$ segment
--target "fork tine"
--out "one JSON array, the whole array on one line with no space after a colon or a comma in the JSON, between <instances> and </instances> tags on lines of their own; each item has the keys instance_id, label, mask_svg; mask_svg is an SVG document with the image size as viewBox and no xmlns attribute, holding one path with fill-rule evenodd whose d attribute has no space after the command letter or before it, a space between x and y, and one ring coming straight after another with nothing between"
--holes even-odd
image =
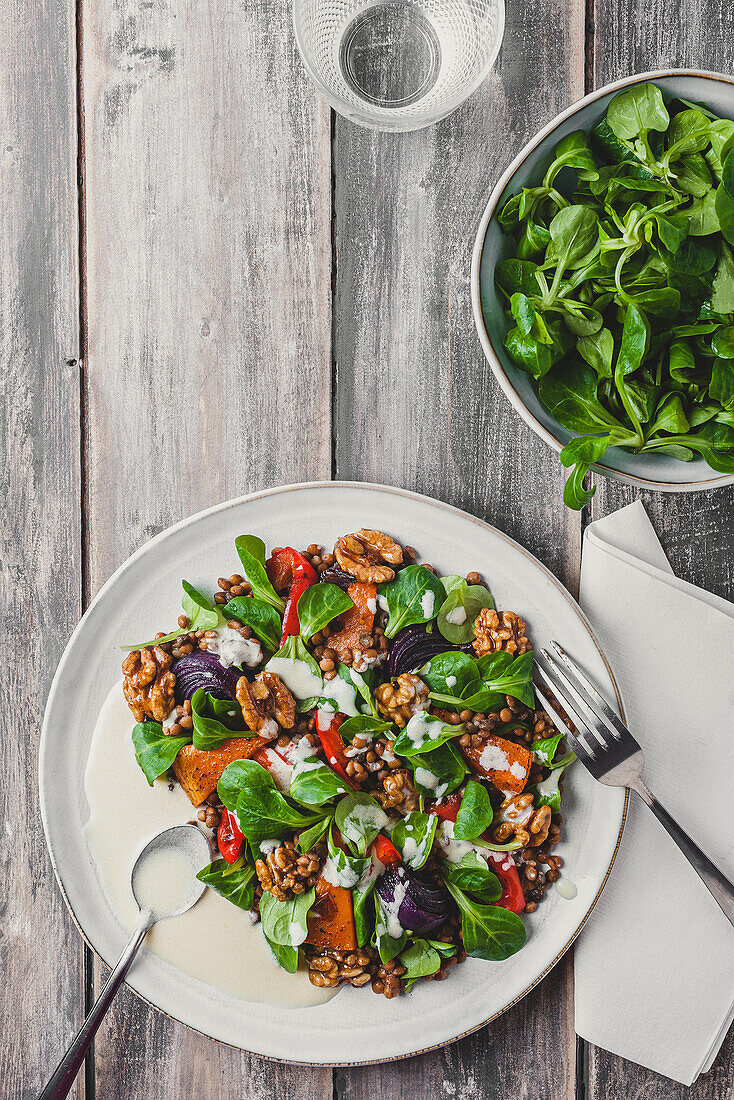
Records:
<instances>
[{"instance_id":1,"label":"fork tine","mask_svg":"<svg viewBox=\"0 0 734 1100\"><path fill-rule=\"evenodd\" d=\"M536 669L554 696L560 699L566 712L573 722L577 729L577 733L572 735L563 722L564 730L574 744L578 742L586 751L587 755L594 759L600 746L604 747L600 739L598 746L588 740L591 736L589 725L580 713L560 680L550 674L556 670L546 670L536 656L534 663ZM584 741L584 735L588 739Z\"/></svg>"},{"instance_id":2,"label":"fork tine","mask_svg":"<svg viewBox=\"0 0 734 1100\"><path fill-rule=\"evenodd\" d=\"M558 732L564 735L583 762L590 761L593 757L586 745L578 737L570 731L563 720L557 712L551 699L536 682L534 688L536 695L540 700Z\"/></svg>"},{"instance_id":3,"label":"fork tine","mask_svg":"<svg viewBox=\"0 0 734 1100\"><path fill-rule=\"evenodd\" d=\"M573 698L578 706L591 717L586 724L594 730L602 744L605 743L601 732L596 728L595 723L599 724L605 732L617 742L624 740L628 745L639 746L629 731L615 715L614 723L607 717L608 707L599 708L576 675L576 671L568 658L568 665L564 667L546 650L542 650L542 656Z\"/></svg>"},{"instance_id":4,"label":"fork tine","mask_svg":"<svg viewBox=\"0 0 734 1100\"><path fill-rule=\"evenodd\" d=\"M628 731L614 711L589 680L574 660L570 657L559 643L553 639L551 644L558 656L562 660L568 671L580 684L601 710L616 731L615 736L619 737L627 735Z\"/></svg>"}]
</instances>

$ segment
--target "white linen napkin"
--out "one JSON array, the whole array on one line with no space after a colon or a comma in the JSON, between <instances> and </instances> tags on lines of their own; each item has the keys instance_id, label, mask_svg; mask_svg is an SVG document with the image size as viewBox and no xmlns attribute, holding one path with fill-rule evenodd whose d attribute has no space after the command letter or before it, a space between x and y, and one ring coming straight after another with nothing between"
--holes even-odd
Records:
<instances>
[{"instance_id":1,"label":"white linen napkin","mask_svg":"<svg viewBox=\"0 0 734 1100\"><path fill-rule=\"evenodd\" d=\"M675 577L640 501L588 526L584 540L579 599L614 670L626 708L627 724L645 751L645 780L667 809L732 880L734 872L734 605ZM650 811L632 793L627 822L615 868L575 952L575 1019L577 1032L588 1041L687 1085L711 1067L734 1016L734 930L688 863Z\"/></svg>"}]
</instances>

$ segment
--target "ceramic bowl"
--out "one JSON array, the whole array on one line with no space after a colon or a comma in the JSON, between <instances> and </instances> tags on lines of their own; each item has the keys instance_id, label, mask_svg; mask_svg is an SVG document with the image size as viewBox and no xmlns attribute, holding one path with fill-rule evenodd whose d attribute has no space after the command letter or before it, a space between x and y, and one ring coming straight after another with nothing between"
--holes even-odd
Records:
<instances>
[{"instance_id":1,"label":"ceramic bowl","mask_svg":"<svg viewBox=\"0 0 734 1100\"><path fill-rule=\"evenodd\" d=\"M702 101L722 117L734 118L734 78L721 74L688 70L662 70L630 76L607 85L588 95L558 115L529 142L512 162L494 187L479 225L473 256L471 279L474 316L484 353L504 393L524 421L557 452L576 434L561 426L541 405L533 379L514 365L502 344L509 326L502 299L495 286L494 271L497 263L511 254L510 240L501 230L497 216L509 197L539 180L552 160L554 147L565 136L578 129L588 131L604 114L610 100L619 92L636 84L651 81L659 86L666 98L678 97L691 101ZM629 453L619 448L609 448L602 461L592 467L595 472L635 486L669 492L707 489L734 483L734 474L720 474L711 469L701 457L685 462L665 455Z\"/></svg>"}]
</instances>

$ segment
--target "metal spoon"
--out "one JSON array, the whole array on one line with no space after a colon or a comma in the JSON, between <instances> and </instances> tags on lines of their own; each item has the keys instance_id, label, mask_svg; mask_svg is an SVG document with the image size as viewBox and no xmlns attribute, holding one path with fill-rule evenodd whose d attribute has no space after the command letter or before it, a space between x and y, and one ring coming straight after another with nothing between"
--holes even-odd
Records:
<instances>
[{"instance_id":1,"label":"metal spoon","mask_svg":"<svg viewBox=\"0 0 734 1100\"><path fill-rule=\"evenodd\" d=\"M148 932L159 921L180 915L189 910L201 897L206 887L195 878L196 871L211 861L209 841L196 825L188 824L175 826L163 831L146 844L136 859L131 876L132 892L139 909L136 928L122 955L107 981L96 1003L40 1096L38 1100L61 1100L68 1095L93 1039ZM167 851L176 856L183 855L191 867L191 885L187 897L174 908L153 908L141 892L144 883L143 872L151 857Z\"/></svg>"}]
</instances>

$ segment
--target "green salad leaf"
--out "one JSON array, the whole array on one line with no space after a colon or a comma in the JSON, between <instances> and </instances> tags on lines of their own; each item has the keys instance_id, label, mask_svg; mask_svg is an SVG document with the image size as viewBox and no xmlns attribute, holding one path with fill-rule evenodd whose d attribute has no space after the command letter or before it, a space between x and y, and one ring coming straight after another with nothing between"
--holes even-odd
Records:
<instances>
[{"instance_id":1,"label":"green salad leaf","mask_svg":"<svg viewBox=\"0 0 734 1100\"><path fill-rule=\"evenodd\" d=\"M405 626L429 622L436 616L445 597L445 591L440 581L430 570L420 565L411 565L401 569L393 581L383 583L378 586L378 592L386 601L389 614L389 619L385 629L385 636L390 639Z\"/></svg>"},{"instance_id":2,"label":"green salad leaf","mask_svg":"<svg viewBox=\"0 0 734 1100\"><path fill-rule=\"evenodd\" d=\"M481 608L494 608L494 601L488 589L482 585L469 585L459 577L459 583L451 588L440 608L437 620L438 629L444 638L453 644L462 644L471 641L473 637L473 626Z\"/></svg>"},{"instance_id":3,"label":"green salad leaf","mask_svg":"<svg viewBox=\"0 0 734 1100\"><path fill-rule=\"evenodd\" d=\"M253 759L241 759L233 762L225 769L217 785L217 793L224 806L236 815L242 833L253 846L257 846L266 839L287 837L295 831L314 825L323 818L324 814L316 812L307 813L300 810L278 791L270 773Z\"/></svg>"},{"instance_id":4,"label":"green salad leaf","mask_svg":"<svg viewBox=\"0 0 734 1100\"><path fill-rule=\"evenodd\" d=\"M459 910L461 916L464 947L468 955L490 961L501 961L516 953L524 945L527 933L522 919L516 914L502 907L484 904L472 898L452 881L450 877L445 877L444 881Z\"/></svg>"},{"instance_id":5,"label":"green salad leaf","mask_svg":"<svg viewBox=\"0 0 734 1100\"><path fill-rule=\"evenodd\" d=\"M137 762L144 773L149 785L153 786L154 780L169 770L182 747L191 741L191 736L168 736L164 733L161 723L149 721L136 724L132 732L132 737Z\"/></svg>"},{"instance_id":6,"label":"green salad leaf","mask_svg":"<svg viewBox=\"0 0 734 1100\"><path fill-rule=\"evenodd\" d=\"M369 847L388 821L387 815L377 801L365 792L354 792L339 801L336 807L335 823L342 835L360 856L365 856Z\"/></svg>"},{"instance_id":7,"label":"green salad leaf","mask_svg":"<svg viewBox=\"0 0 734 1100\"><path fill-rule=\"evenodd\" d=\"M462 735L466 728L462 725L445 724L441 718L420 711L413 715L394 741L394 751L400 756L407 758L429 753L445 743Z\"/></svg>"},{"instance_id":8,"label":"green salad leaf","mask_svg":"<svg viewBox=\"0 0 734 1100\"><path fill-rule=\"evenodd\" d=\"M276 592L268 577L265 564L266 558L266 548L264 542L255 535L240 535L235 540L235 545L247 580L250 585L254 597L274 607L277 611L283 613L285 606L285 602Z\"/></svg>"},{"instance_id":9,"label":"green salad leaf","mask_svg":"<svg viewBox=\"0 0 734 1100\"><path fill-rule=\"evenodd\" d=\"M475 780L469 780L466 785L456 820L454 824L453 837L458 840L471 841L480 836L491 825L493 818L493 811L488 791L481 783Z\"/></svg>"},{"instance_id":10,"label":"green salad leaf","mask_svg":"<svg viewBox=\"0 0 734 1100\"><path fill-rule=\"evenodd\" d=\"M398 819L391 832L391 840L400 852L404 863L414 869L420 869L426 862L430 854L438 823L437 815L413 811Z\"/></svg>"},{"instance_id":11,"label":"green salad leaf","mask_svg":"<svg viewBox=\"0 0 734 1100\"><path fill-rule=\"evenodd\" d=\"M459 862L453 863L445 859L441 860L441 876L445 882L449 881L458 889L472 896L483 904L490 904L499 900L502 893L502 887L496 874L490 870L487 861L476 852L471 851L466 853Z\"/></svg>"},{"instance_id":12,"label":"green salad leaf","mask_svg":"<svg viewBox=\"0 0 734 1100\"><path fill-rule=\"evenodd\" d=\"M312 584L303 592L298 601L297 608L301 633L302 637L308 639L321 630L333 620L354 606L352 599L339 586L329 583Z\"/></svg>"},{"instance_id":13,"label":"green salad leaf","mask_svg":"<svg viewBox=\"0 0 734 1100\"><path fill-rule=\"evenodd\" d=\"M454 744L450 741L430 751L406 758L405 762L413 772L413 781L419 795L427 799L434 799L451 793L461 785L469 770L463 757Z\"/></svg>"},{"instance_id":14,"label":"green salad leaf","mask_svg":"<svg viewBox=\"0 0 734 1100\"><path fill-rule=\"evenodd\" d=\"M313 755L295 767L291 780L290 797L300 803L315 806L322 806L343 794L347 794L350 790L345 780L318 758Z\"/></svg>"},{"instance_id":15,"label":"green salad leaf","mask_svg":"<svg viewBox=\"0 0 734 1100\"><path fill-rule=\"evenodd\" d=\"M197 873L197 878L236 906L244 910L250 910L254 903L254 890L256 875L254 867L245 863L241 857L233 864L229 864L225 859L217 859Z\"/></svg>"},{"instance_id":16,"label":"green salad leaf","mask_svg":"<svg viewBox=\"0 0 734 1100\"><path fill-rule=\"evenodd\" d=\"M250 628L253 632L265 645L269 649L274 652L279 649L282 626L281 617L273 605L255 597L239 596L229 601L223 608L223 616L228 619L235 619Z\"/></svg>"},{"instance_id":17,"label":"green salad leaf","mask_svg":"<svg viewBox=\"0 0 734 1100\"><path fill-rule=\"evenodd\" d=\"M412 941L403 951L400 957L400 964L406 969L403 977L406 992L408 993L417 979L434 974L441 968L441 956L427 939L417 938Z\"/></svg>"},{"instance_id":18,"label":"green salad leaf","mask_svg":"<svg viewBox=\"0 0 734 1100\"><path fill-rule=\"evenodd\" d=\"M316 900L315 888L285 901L279 901L268 891L264 891L260 900L260 912L263 933L271 944L287 947L297 947L304 942L308 934L307 917Z\"/></svg>"},{"instance_id":19,"label":"green salad leaf","mask_svg":"<svg viewBox=\"0 0 734 1100\"><path fill-rule=\"evenodd\" d=\"M373 944L378 950L381 962L385 964L398 956L406 945L408 938L407 933L402 929L399 937L392 937L389 932L390 922L378 893L374 893L375 913L375 923L373 937Z\"/></svg>"},{"instance_id":20,"label":"green salad leaf","mask_svg":"<svg viewBox=\"0 0 734 1100\"><path fill-rule=\"evenodd\" d=\"M192 740L195 748L203 750L211 750L219 748L225 740L230 739L235 732L244 737L256 736L253 732L245 729L241 710L237 704L233 705L231 700L217 700L200 688L194 694L191 699L193 726Z\"/></svg>"}]
</instances>

